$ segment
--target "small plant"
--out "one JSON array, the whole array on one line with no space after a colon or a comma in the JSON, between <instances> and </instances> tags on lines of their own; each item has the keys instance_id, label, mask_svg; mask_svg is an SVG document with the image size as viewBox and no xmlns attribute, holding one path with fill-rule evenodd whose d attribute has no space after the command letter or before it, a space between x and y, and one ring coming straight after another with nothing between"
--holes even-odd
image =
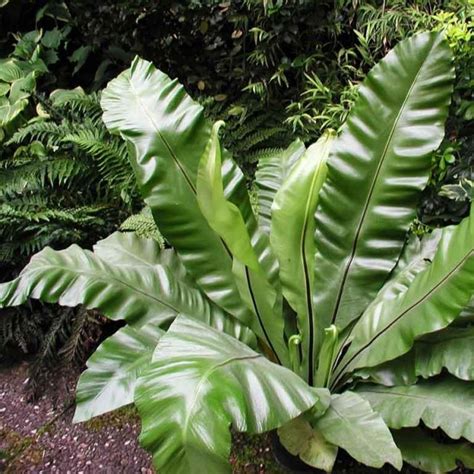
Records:
<instances>
[{"instance_id":1,"label":"small plant","mask_svg":"<svg viewBox=\"0 0 474 474\"><path fill-rule=\"evenodd\" d=\"M421 190L429 180L432 151L440 146L451 96L454 73L450 48L440 33L422 33L400 43L368 73L339 137L327 130L309 149L297 139L287 150L263 158L256 173L258 214L253 213L244 177L218 139L222 121L211 126L204 118L202 107L192 101L181 86L141 58L109 84L102 97L105 125L128 141L138 186L165 239L174 248L162 250L156 240L137 237L134 233L115 233L95 245L93 253L74 245L60 252L47 248L37 254L16 279L0 286L0 305L18 305L30 297L69 306L81 304L128 324L99 346L78 384L75 421L82 421L134 401L142 418L141 443L151 451L159 473L227 472L231 440L229 428L254 434L276 429L282 444L309 465L330 472L340 447L361 463L380 469L386 462L401 470L403 460L426 471L454 470L457 461L474 468L472 447L461 441L446 446L419 425L441 430L452 439L474 441L472 337L472 299L474 286L474 216L422 238L407 238Z\"/></svg>"}]
</instances>

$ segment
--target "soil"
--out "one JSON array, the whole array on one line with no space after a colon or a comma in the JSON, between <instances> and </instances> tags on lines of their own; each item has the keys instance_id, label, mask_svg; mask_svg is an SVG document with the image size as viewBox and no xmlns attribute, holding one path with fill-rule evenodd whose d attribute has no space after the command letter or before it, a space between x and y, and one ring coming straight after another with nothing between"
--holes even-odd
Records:
<instances>
[{"instance_id":1,"label":"soil","mask_svg":"<svg viewBox=\"0 0 474 474\"><path fill-rule=\"evenodd\" d=\"M28 377L27 362L6 368L0 368L0 473L30 473L93 474L100 473L113 474L152 473L151 456L139 446L137 440L140 429L140 421L134 408L127 407L84 423L72 424L74 405L74 391L79 372L68 373L65 377L55 377L39 399L29 402L25 387ZM272 454L270 436L244 436L239 434L234 436L232 453L230 460L235 474L261 474L265 473L284 474L288 472L277 464ZM350 457L342 455L336 464L334 474L362 474L375 472L396 473L393 469L374 470L357 464ZM401 472L414 473L418 471L406 468Z\"/></svg>"}]
</instances>

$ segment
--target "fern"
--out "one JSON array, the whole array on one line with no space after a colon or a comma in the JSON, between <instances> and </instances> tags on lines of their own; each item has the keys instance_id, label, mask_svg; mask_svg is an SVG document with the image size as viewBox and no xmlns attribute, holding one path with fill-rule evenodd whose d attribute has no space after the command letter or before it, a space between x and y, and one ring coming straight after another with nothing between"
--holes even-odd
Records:
<instances>
[{"instance_id":1,"label":"fern","mask_svg":"<svg viewBox=\"0 0 474 474\"><path fill-rule=\"evenodd\" d=\"M129 217L120 225L120 230L124 232L135 232L140 237L154 239L159 243L161 248L164 248L165 242L152 216L151 211L147 206L138 214L136 214Z\"/></svg>"},{"instance_id":2,"label":"fern","mask_svg":"<svg viewBox=\"0 0 474 474\"><path fill-rule=\"evenodd\" d=\"M62 123L57 123L43 119L34 119L24 127L15 132L10 140L5 145L13 145L36 141L43 143L48 148L60 147L63 138L70 130L71 125L66 122Z\"/></svg>"},{"instance_id":3,"label":"fern","mask_svg":"<svg viewBox=\"0 0 474 474\"><path fill-rule=\"evenodd\" d=\"M49 99L35 96L41 105L42 115L34 118L14 133L0 153L0 263L6 264L27 256L47 245L58 247L66 246L74 242L87 245L113 231L125 217L135 210L139 201L131 167L128 161L126 144L118 137L110 135L101 121L100 97L98 93L86 94L80 88L69 91L59 90L52 93Z\"/></svg>"},{"instance_id":4,"label":"fern","mask_svg":"<svg viewBox=\"0 0 474 474\"><path fill-rule=\"evenodd\" d=\"M63 137L63 142L75 144L80 149L93 158L95 162L103 180L105 180L110 188L119 188L132 194L134 186L134 177L128 161L128 154L125 142L107 135L104 130L98 129L88 125L84 125L73 132L69 133Z\"/></svg>"}]
</instances>

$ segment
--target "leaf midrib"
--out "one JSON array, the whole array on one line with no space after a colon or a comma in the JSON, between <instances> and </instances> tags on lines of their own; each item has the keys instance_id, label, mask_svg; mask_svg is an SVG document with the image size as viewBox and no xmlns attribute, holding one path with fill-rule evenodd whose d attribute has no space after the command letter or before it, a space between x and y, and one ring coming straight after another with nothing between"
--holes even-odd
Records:
<instances>
[{"instance_id":1,"label":"leaf midrib","mask_svg":"<svg viewBox=\"0 0 474 474\"><path fill-rule=\"evenodd\" d=\"M352 246L351 253L346 265L340 285L331 321L333 325L335 322L350 269L355 257L355 255L367 212L369 208L370 202L378 180L379 175L385 162L386 157L396 129L399 121L416 84L418 78L421 73L432 47L431 45L430 51L426 54L422 64L419 69L407 93L403 103L395 119L383 151L382 156L376 170L364 207L361 218L358 224Z\"/></svg>"},{"instance_id":2,"label":"leaf midrib","mask_svg":"<svg viewBox=\"0 0 474 474\"><path fill-rule=\"evenodd\" d=\"M386 326L382 329L368 342L358 350L338 372L338 375L334 383L338 381L350 364L355 360L380 337L399 321L406 315L412 312L415 308L421 304L430 296L448 281L452 275L456 273L473 254L474 250L470 250L466 254L458 263L455 267L450 270L439 282L428 290L424 295L417 298L415 302L397 316Z\"/></svg>"},{"instance_id":3,"label":"leaf midrib","mask_svg":"<svg viewBox=\"0 0 474 474\"><path fill-rule=\"evenodd\" d=\"M183 445L187 445L187 436L189 429L189 425L191 417L194 411L201 391L204 384L207 381L214 371L219 369L233 362L247 360L258 359L264 357L256 353L256 355L242 356L237 356L231 357L217 364L213 365L206 370L203 374L195 390L195 394L192 401L184 422L184 425L182 431Z\"/></svg>"},{"instance_id":4,"label":"leaf midrib","mask_svg":"<svg viewBox=\"0 0 474 474\"><path fill-rule=\"evenodd\" d=\"M307 378L309 386L313 384L314 364L314 356L315 340L314 342L315 325L312 301L312 294L309 267L307 259L306 250L307 231L309 223L310 213L310 206L319 174L324 166L324 164L321 160L313 173L305 209L304 219L300 239L300 257L302 262L304 281L305 300L308 322L308 373Z\"/></svg>"},{"instance_id":5,"label":"leaf midrib","mask_svg":"<svg viewBox=\"0 0 474 474\"><path fill-rule=\"evenodd\" d=\"M428 396L408 394L407 393L391 391L391 392L380 390L371 390L364 392L358 392L359 394L364 393L368 394L373 393L401 398L405 397L415 399L426 401L427 400L433 403L451 407L456 411L465 414L470 418L474 418L474 414L473 410L468 410L463 408L459 408L459 405L454 404L449 402L449 399L441 399L435 398ZM427 407L425 406L422 414L420 418L422 419L424 412Z\"/></svg>"},{"instance_id":6,"label":"leaf midrib","mask_svg":"<svg viewBox=\"0 0 474 474\"><path fill-rule=\"evenodd\" d=\"M67 290L71 287L72 281L76 282L79 276L87 276L94 277L98 280L108 283L112 280L117 282L120 285L122 285L144 296L161 304L178 313L181 311L171 305L171 304L157 298L116 277L111 274L107 274L107 277L105 277L98 272L94 272L92 271L88 272L80 270L78 271L72 271L68 266L62 266L58 264L49 264L42 267L45 268L57 269L73 275L72 280L68 286ZM31 273L44 272L45 270L41 268L31 270Z\"/></svg>"}]
</instances>

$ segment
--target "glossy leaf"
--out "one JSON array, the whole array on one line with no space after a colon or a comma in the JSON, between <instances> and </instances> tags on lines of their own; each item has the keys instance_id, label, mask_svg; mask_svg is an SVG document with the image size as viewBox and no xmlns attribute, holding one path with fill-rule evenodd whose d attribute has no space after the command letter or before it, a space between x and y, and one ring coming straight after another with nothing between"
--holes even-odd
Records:
<instances>
[{"instance_id":1,"label":"glossy leaf","mask_svg":"<svg viewBox=\"0 0 474 474\"><path fill-rule=\"evenodd\" d=\"M199 162L210 137L210 126L204 117L202 107L193 101L179 83L158 70L149 62L136 58L129 69L110 82L102 96L103 117L106 125L112 132L118 132L131 144L130 149L131 160L141 192L146 203L150 207L163 235L178 252L184 264L199 285L213 301L246 324L251 321L251 314L239 297L232 272L232 259L221 238L213 231L200 211L196 198L196 181ZM226 197L232 201L237 200L245 207L246 190L243 175L229 159L223 165L224 182Z\"/></svg>"},{"instance_id":2,"label":"glossy leaf","mask_svg":"<svg viewBox=\"0 0 474 474\"><path fill-rule=\"evenodd\" d=\"M346 450L354 459L369 466L380 468L386 463L390 463L400 471L402 464L402 460L400 452L393 440L392 435L380 416L370 406L365 400L355 393L348 391L340 395L333 395L330 407L323 416L314 421L315 428L320 431L327 441Z\"/></svg>"},{"instance_id":3,"label":"glossy leaf","mask_svg":"<svg viewBox=\"0 0 474 474\"><path fill-rule=\"evenodd\" d=\"M303 415L291 421L278 429L278 434L280 441L289 453L300 458L304 462L308 465L327 472L331 472L337 457L338 447L328 442L318 430L314 429Z\"/></svg>"},{"instance_id":4,"label":"glossy leaf","mask_svg":"<svg viewBox=\"0 0 474 474\"><path fill-rule=\"evenodd\" d=\"M341 328L360 316L380 288L397 261L404 242L406 233L414 217L420 191L426 186L431 166L431 152L439 146L444 134L443 125L448 112L454 72L452 64L452 54L447 43L439 33L421 33L401 42L371 70L358 91L358 98L334 147L328 162L328 178L322 190L317 218L316 244L318 251L315 265L317 269L316 288L316 304L324 318L323 328L335 323Z\"/></svg>"},{"instance_id":5,"label":"glossy leaf","mask_svg":"<svg viewBox=\"0 0 474 474\"><path fill-rule=\"evenodd\" d=\"M356 375L387 386L415 384L417 377L429 378L438 375L444 370L460 379L467 381L474 380L474 327L464 328L450 327L427 336L416 342L412 350L408 353L401 357L375 367L359 369Z\"/></svg>"},{"instance_id":6,"label":"glossy leaf","mask_svg":"<svg viewBox=\"0 0 474 474\"><path fill-rule=\"evenodd\" d=\"M473 446L466 443L452 444L442 444L436 441L420 429L407 429L393 432L394 438L403 455L403 459L412 466L425 472L436 473L442 473L452 471L458 468L457 461L462 462L465 468L474 469L474 450Z\"/></svg>"},{"instance_id":7,"label":"glossy leaf","mask_svg":"<svg viewBox=\"0 0 474 474\"><path fill-rule=\"evenodd\" d=\"M231 472L228 463L231 440L229 425L238 431L258 433L277 428L310 408L318 402L320 392L310 387L294 373L269 361L233 338L214 330L199 322L180 316L160 340L153 357L153 361L141 376L136 390L135 401L142 418L141 444L153 453L154 463L159 472L176 474L194 472L199 465L208 472Z\"/></svg>"},{"instance_id":8,"label":"glossy leaf","mask_svg":"<svg viewBox=\"0 0 474 474\"><path fill-rule=\"evenodd\" d=\"M474 323L474 296L470 301L469 303L463 310L459 316L459 320L455 322L459 325L463 326Z\"/></svg>"},{"instance_id":9,"label":"glossy leaf","mask_svg":"<svg viewBox=\"0 0 474 474\"><path fill-rule=\"evenodd\" d=\"M233 269L237 279L237 283L241 296L255 315L251 325L252 329L266 342L281 363L288 365L288 358L287 349L284 339L284 321L279 311L274 311L277 304L277 293L268 280L254 250L243 218L238 207L226 199L222 185L221 166L221 147L218 135L219 129L224 122L217 122L212 129L211 137L200 161L197 180L197 198L201 211L214 231L223 239L233 258L235 259Z\"/></svg>"},{"instance_id":10,"label":"glossy leaf","mask_svg":"<svg viewBox=\"0 0 474 474\"><path fill-rule=\"evenodd\" d=\"M163 253L159 243L155 239L143 238L137 237L136 233L128 232L114 232L113 234L95 244L93 249L95 255L108 263L113 265L137 267L139 266L152 267L158 264L163 264L162 257Z\"/></svg>"},{"instance_id":11,"label":"glossy leaf","mask_svg":"<svg viewBox=\"0 0 474 474\"><path fill-rule=\"evenodd\" d=\"M153 352L159 339L165 333L152 321L139 329L129 326L123 327L101 344L87 362L87 368L81 375L78 382L76 393L76 409L74 417L74 422L84 421L133 402L135 388L138 376L151 360Z\"/></svg>"},{"instance_id":12,"label":"glossy leaf","mask_svg":"<svg viewBox=\"0 0 474 474\"><path fill-rule=\"evenodd\" d=\"M270 232L271 224L271 209L274 198L276 194L286 179L292 168L305 151L305 147L302 141L297 139L286 149L282 151L279 150L260 159L257 165L257 169L255 175L255 182L258 192L258 203L259 225L267 234Z\"/></svg>"},{"instance_id":13,"label":"glossy leaf","mask_svg":"<svg viewBox=\"0 0 474 474\"><path fill-rule=\"evenodd\" d=\"M339 373L361 367L371 367L393 359L407 352L412 346L416 337L436 331L448 326L468 303L471 298L474 285L474 215L463 220L461 224L445 229L432 263L415 277L407 290L395 298L376 301L365 312L352 331L352 343L340 366Z\"/></svg>"},{"instance_id":14,"label":"glossy leaf","mask_svg":"<svg viewBox=\"0 0 474 474\"><path fill-rule=\"evenodd\" d=\"M353 373L355 377L371 382L387 386L406 385L410 385L416 383L418 378L415 369L415 351L413 350L402 356L391 361L372 367L366 367L358 369Z\"/></svg>"},{"instance_id":15,"label":"glossy leaf","mask_svg":"<svg viewBox=\"0 0 474 474\"><path fill-rule=\"evenodd\" d=\"M259 264L256 256L253 250L245 223L238 207L226 199L223 187L221 169L222 165L221 148L218 133L224 122L220 121L214 124L208 144L200 160L197 179L197 196L199 207L213 230L223 239L233 256L252 270L258 270Z\"/></svg>"},{"instance_id":16,"label":"glossy leaf","mask_svg":"<svg viewBox=\"0 0 474 474\"><path fill-rule=\"evenodd\" d=\"M192 287L196 287L196 284L185 268L176 252L172 248L162 249L158 241L152 238L139 237L135 232L115 232L103 240L97 242L93 247L95 255L113 265L139 267L139 266L152 267L159 265L172 269L173 275L176 279Z\"/></svg>"},{"instance_id":17,"label":"glossy leaf","mask_svg":"<svg viewBox=\"0 0 474 474\"><path fill-rule=\"evenodd\" d=\"M47 248L35 255L17 278L10 282L0 285L0 306L14 306L24 303L29 297L52 303L58 303L65 306L75 306L81 304L90 309L97 309L110 318L116 320L125 319L129 323L139 327L151 320L158 325L168 323L180 313L189 314L254 346L256 340L250 330L209 302L198 289L193 288L175 278L171 269L162 265L147 266L112 265L87 250L83 250L75 244L64 250L57 251ZM149 249L149 240L136 237L135 245L143 245L142 253ZM97 246L103 256L105 242Z\"/></svg>"},{"instance_id":18,"label":"glossy leaf","mask_svg":"<svg viewBox=\"0 0 474 474\"><path fill-rule=\"evenodd\" d=\"M474 327L464 329L452 327L428 336L415 344L415 354L416 374L425 378L431 377L440 374L444 368L450 373L460 379L468 381L474 379Z\"/></svg>"},{"instance_id":19,"label":"glossy leaf","mask_svg":"<svg viewBox=\"0 0 474 474\"><path fill-rule=\"evenodd\" d=\"M442 379L431 379L407 386L386 387L373 385L361 385L355 390L359 395L369 401L373 409L381 415L388 426L395 429L418 426L422 422L431 429L441 428L447 435L454 439L465 438L472 442L474 441L474 412L472 408L474 404L474 383L461 381L452 377L446 377Z\"/></svg>"},{"instance_id":20,"label":"glossy leaf","mask_svg":"<svg viewBox=\"0 0 474 474\"><path fill-rule=\"evenodd\" d=\"M418 273L423 270L430 264L434 257L442 235L441 229L436 229L430 234L424 235L422 239L412 233L409 238L404 248L399 261L393 270L388 280L380 290L377 295L372 304L377 301L392 299L407 290Z\"/></svg>"},{"instance_id":21,"label":"glossy leaf","mask_svg":"<svg viewBox=\"0 0 474 474\"><path fill-rule=\"evenodd\" d=\"M275 196L272 207L272 216L270 242L279 262L281 283L283 295L297 314L299 330L302 338L303 368L304 377L312 384L315 369L314 365L316 357L317 333L322 334L323 328L319 327L313 306L314 258L316 249L314 240L315 224L314 215L318 201L319 192L324 182L327 170L326 162L334 137L332 133L326 133L316 143L309 147L295 165Z\"/></svg>"}]
</instances>

